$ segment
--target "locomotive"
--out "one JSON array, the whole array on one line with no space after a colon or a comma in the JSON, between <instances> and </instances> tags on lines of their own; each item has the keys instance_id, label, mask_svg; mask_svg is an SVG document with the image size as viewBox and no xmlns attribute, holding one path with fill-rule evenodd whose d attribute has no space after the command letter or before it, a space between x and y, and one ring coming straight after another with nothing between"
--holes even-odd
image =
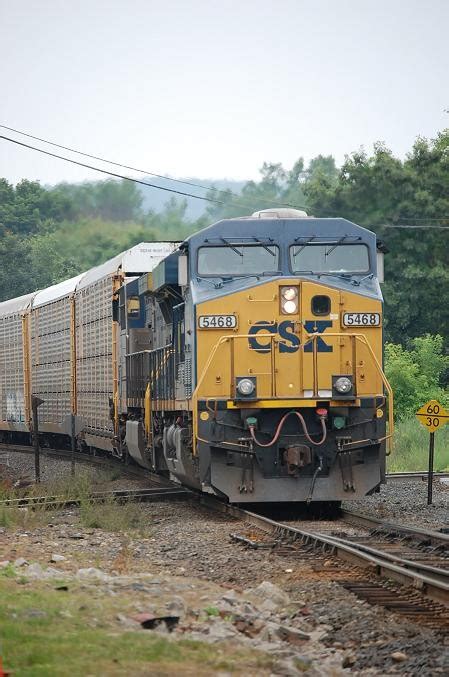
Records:
<instances>
[{"instance_id":1,"label":"locomotive","mask_svg":"<svg viewBox=\"0 0 449 677\"><path fill-rule=\"evenodd\" d=\"M256 212L251 216L222 220L195 233L180 243L141 243L95 269L44 290L0 303L0 440L18 439L31 433L33 396L43 401L38 410L39 433L49 444L73 442L81 450L107 453L136 463L190 487L236 503L270 503L335 502L362 497L378 489L385 478L385 458L393 431L392 392L382 368L382 298L383 252L374 233L343 218L313 218L300 211L281 208Z\"/></svg>"}]
</instances>

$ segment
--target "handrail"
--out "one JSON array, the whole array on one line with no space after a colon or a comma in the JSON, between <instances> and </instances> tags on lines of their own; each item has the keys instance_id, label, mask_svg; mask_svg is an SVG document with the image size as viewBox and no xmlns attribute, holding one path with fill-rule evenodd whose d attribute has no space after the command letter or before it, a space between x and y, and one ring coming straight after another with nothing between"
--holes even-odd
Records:
<instances>
[{"instance_id":1,"label":"handrail","mask_svg":"<svg viewBox=\"0 0 449 677\"><path fill-rule=\"evenodd\" d=\"M304 350L305 346L312 342L313 348L313 361L317 354L316 345L318 338L323 336L326 338L349 338L356 342L358 341L367 347L376 369L388 394L388 413L389 433L379 441L388 441L388 450L387 455L391 454L393 450L394 420L393 413L393 391L371 346L364 334L336 332L327 332L321 332L307 333L307 340L299 346L299 350ZM211 364L220 346L230 341L237 339L252 338L253 334L233 334L221 336L212 349L192 395L193 425L193 451L195 456L196 450L196 442L198 435L198 414L197 407L200 389L207 374ZM265 351L272 353L272 344L279 341L278 336L271 334L264 334L264 339L270 340L270 349ZM316 388L317 370L314 369L314 397L318 397ZM356 377L354 360L352 365L354 377Z\"/></svg>"}]
</instances>

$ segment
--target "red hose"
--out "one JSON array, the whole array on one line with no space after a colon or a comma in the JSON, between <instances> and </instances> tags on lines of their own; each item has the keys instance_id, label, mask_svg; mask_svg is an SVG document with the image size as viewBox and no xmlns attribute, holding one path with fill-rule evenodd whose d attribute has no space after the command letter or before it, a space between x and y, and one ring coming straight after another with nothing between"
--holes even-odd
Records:
<instances>
[{"instance_id":1,"label":"red hose","mask_svg":"<svg viewBox=\"0 0 449 677\"><path fill-rule=\"evenodd\" d=\"M322 439L318 442L313 440L310 436L307 429L306 423L300 412L292 410L286 413L279 422L274 436L270 442L266 443L260 443L255 436L254 424L249 426L249 430L253 441L260 447L268 447L273 445L278 439L285 421L291 414L296 415L300 421L305 435L308 441L315 446L320 446L325 442L327 435L327 431L325 423L325 417L320 415L320 419L322 428Z\"/></svg>"}]
</instances>

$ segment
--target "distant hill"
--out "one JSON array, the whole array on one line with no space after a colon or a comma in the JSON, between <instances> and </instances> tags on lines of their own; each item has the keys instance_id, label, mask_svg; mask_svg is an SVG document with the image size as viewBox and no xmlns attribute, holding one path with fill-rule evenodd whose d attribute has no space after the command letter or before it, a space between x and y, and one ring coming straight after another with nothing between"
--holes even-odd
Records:
<instances>
[{"instance_id":1,"label":"distant hill","mask_svg":"<svg viewBox=\"0 0 449 677\"><path fill-rule=\"evenodd\" d=\"M174 193L169 193L165 191L139 186L143 197L143 208L161 212L166 202L172 197L184 199L182 196L178 196ZM221 179L211 180L213 179L182 178L182 180L208 187L215 187L221 190L230 190L236 193L240 193L243 187L248 182L233 180ZM179 183L169 178L164 179L148 176L142 180L152 184L201 196L205 196L207 192L206 190ZM185 198L187 201L187 210L186 215L189 220L194 220L200 217L206 209L207 202L192 198Z\"/></svg>"}]
</instances>

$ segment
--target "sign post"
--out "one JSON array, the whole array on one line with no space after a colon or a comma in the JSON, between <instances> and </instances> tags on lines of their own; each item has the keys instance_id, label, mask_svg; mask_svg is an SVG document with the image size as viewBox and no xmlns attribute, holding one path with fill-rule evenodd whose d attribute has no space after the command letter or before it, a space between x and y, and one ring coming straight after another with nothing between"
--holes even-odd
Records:
<instances>
[{"instance_id":1,"label":"sign post","mask_svg":"<svg viewBox=\"0 0 449 677\"><path fill-rule=\"evenodd\" d=\"M449 414L437 400L430 400L416 412L416 416L420 422L429 432L429 453L428 476L428 493L427 504L432 505L433 474L434 470L434 439L435 431L443 427L449 420Z\"/></svg>"},{"instance_id":2,"label":"sign post","mask_svg":"<svg viewBox=\"0 0 449 677\"><path fill-rule=\"evenodd\" d=\"M32 395L31 401L32 407L33 435L33 439L35 458L35 479L36 483L40 483L40 450L39 439L38 416L38 407L45 402L36 396Z\"/></svg>"}]
</instances>

